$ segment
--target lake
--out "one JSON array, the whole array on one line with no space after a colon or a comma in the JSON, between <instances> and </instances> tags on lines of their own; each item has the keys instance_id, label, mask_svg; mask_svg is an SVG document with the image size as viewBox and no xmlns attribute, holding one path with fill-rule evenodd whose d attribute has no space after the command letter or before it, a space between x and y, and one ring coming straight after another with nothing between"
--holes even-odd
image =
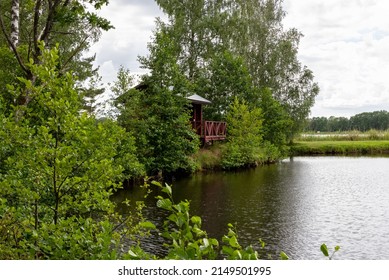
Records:
<instances>
[{"instance_id":1,"label":"lake","mask_svg":"<svg viewBox=\"0 0 389 280\"><path fill-rule=\"evenodd\" d=\"M375 157L295 157L275 164L237 172L220 172L200 174L173 182L174 196L175 201L186 199L191 200L191 213L203 217L203 227L211 237L220 238L227 233L227 223L236 224L241 245L253 244L259 250L258 238L260 238L267 244L261 255L265 258L271 257L277 259L280 251L284 251L292 259L324 259L319 246L325 242L330 249L338 245L342 248L335 254L334 259L357 259L364 260L389 259L389 158ZM146 199L147 208L144 215L157 224L161 224L164 214L162 210L156 208L153 194ZM133 200L142 199L144 192L138 188L120 191L115 198L118 201L128 198ZM155 236L146 241L146 246L153 251L163 253L161 245L163 241L160 237Z\"/></svg>"}]
</instances>

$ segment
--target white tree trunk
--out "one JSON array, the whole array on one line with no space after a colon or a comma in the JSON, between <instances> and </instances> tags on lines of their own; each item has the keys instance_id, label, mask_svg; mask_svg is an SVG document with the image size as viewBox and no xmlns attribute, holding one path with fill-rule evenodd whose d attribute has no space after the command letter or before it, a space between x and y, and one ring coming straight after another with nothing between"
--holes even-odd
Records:
<instances>
[{"instance_id":1,"label":"white tree trunk","mask_svg":"<svg viewBox=\"0 0 389 280\"><path fill-rule=\"evenodd\" d=\"M11 32L10 37L11 41L14 46L17 46L19 42L19 15L20 11L19 4L19 0L12 0L11 13Z\"/></svg>"}]
</instances>

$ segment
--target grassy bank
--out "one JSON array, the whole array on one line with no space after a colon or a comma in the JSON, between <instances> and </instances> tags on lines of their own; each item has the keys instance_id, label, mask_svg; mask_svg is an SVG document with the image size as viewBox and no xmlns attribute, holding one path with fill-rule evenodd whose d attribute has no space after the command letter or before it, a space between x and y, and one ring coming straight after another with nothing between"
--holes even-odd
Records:
<instances>
[{"instance_id":1,"label":"grassy bank","mask_svg":"<svg viewBox=\"0 0 389 280\"><path fill-rule=\"evenodd\" d=\"M222 155L225 144L223 143L214 143L212 146L204 147L197 152L193 157L193 160L196 166L196 172L210 170L218 170L222 169Z\"/></svg>"},{"instance_id":2,"label":"grassy bank","mask_svg":"<svg viewBox=\"0 0 389 280\"><path fill-rule=\"evenodd\" d=\"M322 133L308 132L303 133L294 140L298 142L301 141L305 142L312 141L316 142L317 141L358 141L381 140L389 140L389 131L385 131L371 130L364 132L353 130L354 131L331 132L320 132Z\"/></svg>"},{"instance_id":3,"label":"grassy bank","mask_svg":"<svg viewBox=\"0 0 389 280\"><path fill-rule=\"evenodd\" d=\"M292 145L291 150L293 155L323 155L336 154L347 155L360 154L364 155L369 154L373 155L380 154L389 154L389 140L370 140L350 141L344 140L340 141L328 140L324 140L320 139L319 141L297 141Z\"/></svg>"},{"instance_id":4,"label":"grassy bank","mask_svg":"<svg viewBox=\"0 0 389 280\"><path fill-rule=\"evenodd\" d=\"M274 163L275 162L282 158L281 152L275 147L271 145L263 145L263 147L258 147L252 150L249 156L243 153L247 150L239 151L233 149L225 142L215 142L211 145L207 145L199 150L196 154L192 156L192 161L194 165L194 171L196 172L218 170L230 170L254 167L264 164Z\"/></svg>"}]
</instances>

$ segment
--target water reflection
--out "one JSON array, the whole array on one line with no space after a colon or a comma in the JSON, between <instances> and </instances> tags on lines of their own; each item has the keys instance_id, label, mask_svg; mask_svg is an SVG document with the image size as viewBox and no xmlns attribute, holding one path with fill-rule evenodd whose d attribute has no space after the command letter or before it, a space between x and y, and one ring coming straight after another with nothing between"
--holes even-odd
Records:
<instances>
[{"instance_id":1,"label":"water reflection","mask_svg":"<svg viewBox=\"0 0 389 280\"><path fill-rule=\"evenodd\" d=\"M298 157L277 164L240 172L201 174L173 183L175 201L186 199L191 200L191 212L203 218L203 226L210 236L220 239L227 231L227 223L236 223L242 245L256 244L259 250L258 239L262 238L267 244L264 256L271 255L276 259L281 249L294 259L323 259L319 247L324 242L331 247L339 244L342 248L335 258L344 259L389 259L389 193L388 189L389 175L389 158L313 157ZM149 205L146 215L157 223L161 222L161 211L155 208L155 200L151 194L145 202ZM117 195L118 202L126 196L142 199L142 192L136 188ZM153 246L161 242L156 239Z\"/></svg>"}]
</instances>

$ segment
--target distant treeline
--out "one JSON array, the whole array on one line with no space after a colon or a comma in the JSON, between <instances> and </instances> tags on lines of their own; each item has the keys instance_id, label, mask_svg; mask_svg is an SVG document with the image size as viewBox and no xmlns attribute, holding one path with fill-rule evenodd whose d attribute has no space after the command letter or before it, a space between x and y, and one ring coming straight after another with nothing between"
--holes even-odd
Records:
<instances>
[{"instance_id":1,"label":"distant treeline","mask_svg":"<svg viewBox=\"0 0 389 280\"><path fill-rule=\"evenodd\" d=\"M308 119L308 121L305 130L308 131L320 131L325 132L346 131L355 130L362 131L367 131L372 129L379 130L385 130L389 129L389 112L382 110L383 111L366 112L355 115L349 118L343 117L336 117L332 116L328 118L326 117L315 117Z\"/></svg>"}]
</instances>

